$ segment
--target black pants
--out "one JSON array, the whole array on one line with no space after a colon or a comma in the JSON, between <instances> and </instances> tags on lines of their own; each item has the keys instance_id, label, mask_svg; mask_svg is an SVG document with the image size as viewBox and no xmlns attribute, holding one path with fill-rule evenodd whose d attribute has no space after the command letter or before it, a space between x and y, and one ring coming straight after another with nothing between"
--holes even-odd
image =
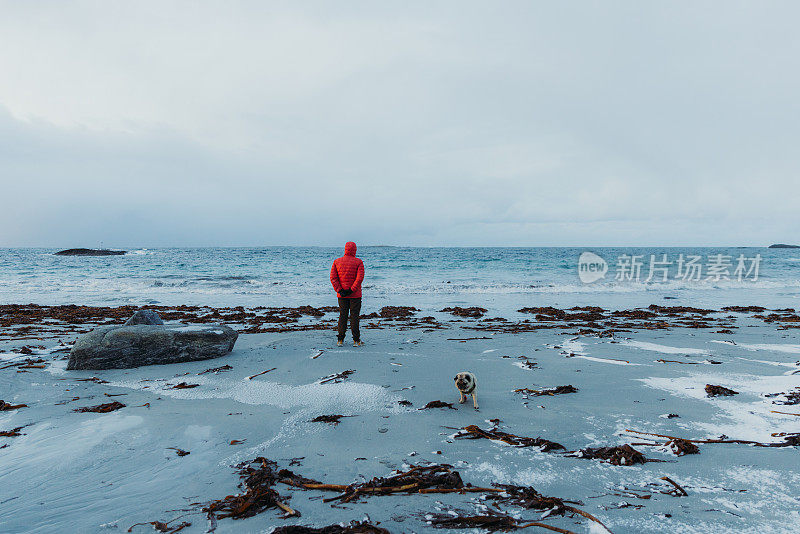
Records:
<instances>
[{"instance_id":1,"label":"black pants","mask_svg":"<svg viewBox=\"0 0 800 534\"><path fill-rule=\"evenodd\" d=\"M338 298L339 308L340 312L338 324L338 340L343 341L345 337L347 327L348 315L349 313L352 335L354 341L360 341L360 334L359 325L361 304L362 298Z\"/></svg>"}]
</instances>

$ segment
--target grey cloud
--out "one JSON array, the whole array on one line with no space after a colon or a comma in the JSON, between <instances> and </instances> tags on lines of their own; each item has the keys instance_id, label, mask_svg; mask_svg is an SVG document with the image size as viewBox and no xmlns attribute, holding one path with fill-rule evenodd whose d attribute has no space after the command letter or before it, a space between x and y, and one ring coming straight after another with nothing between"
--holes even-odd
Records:
<instances>
[{"instance_id":1,"label":"grey cloud","mask_svg":"<svg viewBox=\"0 0 800 534\"><path fill-rule=\"evenodd\" d=\"M800 46L793 26L800 9L791 2L662 4L637 2L535 3L530 2L344 3L124 3L4 3L0 37L0 178L7 202L0 214L0 245L92 246L101 240L112 246L335 244L347 239L386 244L455 245L754 245L797 240L799 105L800 79L794 67Z\"/></svg>"}]
</instances>

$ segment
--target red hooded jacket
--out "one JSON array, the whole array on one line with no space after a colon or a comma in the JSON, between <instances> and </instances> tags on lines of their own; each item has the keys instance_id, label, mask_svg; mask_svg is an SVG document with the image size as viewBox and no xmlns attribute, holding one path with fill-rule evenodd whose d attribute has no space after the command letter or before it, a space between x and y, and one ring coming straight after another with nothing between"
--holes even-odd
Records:
<instances>
[{"instance_id":1,"label":"red hooded jacket","mask_svg":"<svg viewBox=\"0 0 800 534\"><path fill-rule=\"evenodd\" d=\"M330 280L333 287L337 292L337 297L342 298L362 298L361 286L364 276L364 266L362 260L356 257L357 245L353 242L347 242L345 246L345 252L343 256L334 260L330 273ZM339 293L342 289L351 289L352 293L346 297L342 297Z\"/></svg>"}]
</instances>

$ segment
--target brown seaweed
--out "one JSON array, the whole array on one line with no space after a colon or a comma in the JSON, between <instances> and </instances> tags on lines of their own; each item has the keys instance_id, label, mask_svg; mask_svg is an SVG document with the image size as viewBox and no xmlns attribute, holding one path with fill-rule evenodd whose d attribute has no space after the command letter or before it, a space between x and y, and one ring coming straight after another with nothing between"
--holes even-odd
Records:
<instances>
[{"instance_id":1,"label":"brown seaweed","mask_svg":"<svg viewBox=\"0 0 800 534\"><path fill-rule=\"evenodd\" d=\"M764 396L769 398L774 397L782 397L784 398L773 401L773 404L786 405L796 405L800 404L800 388L795 388L795 390L789 392L770 394Z\"/></svg>"},{"instance_id":2,"label":"brown seaweed","mask_svg":"<svg viewBox=\"0 0 800 534\"><path fill-rule=\"evenodd\" d=\"M532 396L551 396L561 394L576 393L578 389L571 385L562 385L551 389L537 390L526 388L522 388L514 390L515 393L521 393Z\"/></svg>"},{"instance_id":3,"label":"brown seaweed","mask_svg":"<svg viewBox=\"0 0 800 534\"><path fill-rule=\"evenodd\" d=\"M0 411L9 411L27 407L27 405L25 404L21 404L13 405L2 400L0 400Z\"/></svg>"},{"instance_id":4,"label":"brown seaweed","mask_svg":"<svg viewBox=\"0 0 800 534\"><path fill-rule=\"evenodd\" d=\"M286 512L286 517L301 515L283 502L283 498L272 488L279 479L279 473L276 463L265 458L259 457L251 461L239 465L240 485L241 493L234 495L229 495L221 499L209 503L201 509L213 520L230 517L234 519L240 519L254 516L268 509L277 508Z\"/></svg>"},{"instance_id":5,"label":"brown seaweed","mask_svg":"<svg viewBox=\"0 0 800 534\"><path fill-rule=\"evenodd\" d=\"M320 379L319 384L323 384L331 382L338 383L347 380L348 377L356 372L356 370L345 370L345 371L326 376Z\"/></svg>"},{"instance_id":6,"label":"brown seaweed","mask_svg":"<svg viewBox=\"0 0 800 534\"><path fill-rule=\"evenodd\" d=\"M126 532L132 532L133 528L140 525L151 525L153 529L159 532L167 534L173 534L182 530L187 527L191 526L191 523L187 522L183 522L179 524L172 527L168 526L170 522L150 521L152 522L138 523L131 526Z\"/></svg>"},{"instance_id":7,"label":"brown seaweed","mask_svg":"<svg viewBox=\"0 0 800 534\"><path fill-rule=\"evenodd\" d=\"M220 367L213 368L207 369L197 374L199 375L197 376L209 373L218 374L218 373L228 371L233 369L233 367L227 364Z\"/></svg>"},{"instance_id":8,"label":"brown seaweed","mask_svg":"<svg viewBox=\"0 0 800 534\"><path fill-rule=\"evenodd\" d=\"M494 429L484 430L475 425L467 425L454 438L478 439L482 438L486 439L502 441L510 445L521 447L537 447L543 452L547 452L566 449L563 445L540 437L533 438L514 435Z\"/></svg>"},{"instance_id":9,"label":"brown seaweed","mask_svg":"<svg viewBox=\"0 0 800 534\"><path fill-rule=\"evenodd\" d=\"M739 393L729 388L717 385L706 384L705 391L708 397L725 396L731 396L736 395Z\"/></svg>"},{"instance_id":10,"label":"brown seaweed","mask_svg":"<svg viewBox=\"0 0 800 534\"><path fill-rule=\"evenodd\" d=\"M360 522L352 521L347 525L342 525L336 524L318 528L296 525L279 526L272 531L272 534L391 534L388 530L381 528L366 521Z\"/></svg>"},{"instance_id":11,"label":"brown seaweed","mask_svg":"<svg viewBox=\"0 0 800 534\"><path fill-rule=\"evenodd\" d=\"M481 491L487 490L483 488L474 488L465 486L458 471L452 471L452 466L445 464L435 464L428 466L413 466L407 471L398 473L388 477L376 477L364 483L347 485L339 496L324 500L326 502L338 500L349 502L361 496L386 495L397 493L423 493Z\"/></svg>"},{"instance_id":12,"label":"brown seaweed","mask_svg":"<svg viewBox=\"0 0 800 534\"><path fill-rule=\"evenodd\" d=\"M450 313L455 316L473 318L479 318L483 316L488 310L484 308L478 307L470 307L466 308L458 307L448 307L439 311L444 313L445 312Z\"/></svg>"},{"instance_id":13,"label":"brown seaweed","mask_svg":"<svg viewBox=\"0 0 800 534\"><path fill-rule=\"evenodd\" d=\"M469 516L437 514L430 514L433 518L429 520L432 527L443 529L484 529L490 532L494 532L499 531L506 532L535 526L564 534L576 534L572 531L550 525L537 521L524 521L515 519L510 516L490 512L486 514Z\"/></svg>"},{"instance_id":14,"label":"brown seaweed","mask_svg":"<svg viewBox=\"0 0 800 534\"><path fill-rule=\"evenodd\" d=\"M317 422L333 424L335 426L339 424L340 420L347 416L341 415L320 415L311 420L310 422Z\"/></svg>"},{"instance_id":15,"label":"brown seaweed","mask_svg":"<svg viewBox=\"0 0 800 534\"><path fill-rule=\"evenodd\" d=\"M773 434L773 437L783 437L785 441L774 443L766 443L749 440L733 439L724 436L714 439L691 439L653 433L639 431L626 428L625 432L664 438L671 440L680 440L692 443L713 444L742 444L751 445L759 447L777 447L800 446L800 433L781 433Z\"/></svg>"},{"instance_id":16,"label":"brown seaweed","mask_svg":"<svg viewBox=\"0 0 800 534\"><path fill-rule=\"evenodd\" d=\"M619 446L615 446L594 448L586 448L579 450L576 456L581 458L594 459L599 459L616 466L631 466L637 464L642 464L648 461L643 454L627 444Z\"/></svg>"},{"instance_id":17,"label":"brown seaweed","mask_svg":"<svg viewBox=\"0 0 800 534\"><path fill-rule=\"evenodd\" d=\"M0 431L0 437L15 437L23 435L19 431L24 428L26 428L24 426L20 426L8 431Z\"/></svg>"},{"instance_id":18,"label":"brown seaweed","mask_svg":"<svg viewBox=\"0 0 800 534\"><path fill-rule=\"evenodd\" d=\"M182 382L170 387L169 389L189 389L194 388L199 386L199 384L189 384L185 382Z\"/></svg>"},{"instance_id":19,"label":"brown seaweed","mask_svg":"<svg viewBox=\"0 0 800 534\"><path fill-rule=\"evenodd\" d=\"M418 410L423 410L437 408L447 408L451 409L456 410L452 403L448 403L440 400L434 400L429 402Z\"/></svg>"},{"instance_id":20,"label":"brown seaweed","mask_svg":"<svg viewBox=\"0 0 800 534\"><path fill-rule=\"evenodd\" d=\"M114 401L114 402L87 407L78 408L73 410L74 412L85 413L107 413L118 410L122 408L126 407L126 405L118 401Z\"/></svg>"},{"instance_id":21,"label":"brown seaweed","mask_svg":"<svg viewBox=\"0 0 800 534\"><path fill-rule=\"evenodd\" d=\"M683 439L678 438L668 441L666 445L670 448L670 450L677 456L682 456L688 454L699 454L699 448L693 443Z\"/></svg>"},{"instance_id":22,"label":"brown seaweed","mask_svg":"<svg viewBox=\"0 0 800 534\"><path fill-rule=\"evenodd\" d=\"M379 316L380 318L391 319L408 318L416 312L421 310L414 307L406 306L386 306L380 309Z\"/></svg>"}]
</instances>

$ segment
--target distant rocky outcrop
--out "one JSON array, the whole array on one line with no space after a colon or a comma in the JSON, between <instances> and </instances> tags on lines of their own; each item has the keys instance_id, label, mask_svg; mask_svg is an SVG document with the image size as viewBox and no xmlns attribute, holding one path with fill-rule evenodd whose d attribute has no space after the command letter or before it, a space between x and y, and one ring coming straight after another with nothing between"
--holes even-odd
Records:
<instances>
[{"instance_id":1,"label":"distant rocky outcrop","mask_svg":"<svg viewBox=\"0 0 800 534\"><path fill-rule=\"evenodd\" d=\"M227 326L217 325L188 326L184 325L164 325L157 313L151 310L138 311L125 325L118 325L99 327L80 337L71 349L67 370L92 369L132 368L148 365L167 364L209 359L223 356L231 352L238 337L237 332Z\"/></svg>"},{"instance_id":2,"label":"distant rocky outcrop","mask_svg":"<svg viewBox=\"0 0 800 534\"><path fill-rule=\"evenodd\" d=\"M113 256L126 254L126 251L120 250L98 249L76 248L72 249L68 249L56 252L55 255L64 256Z\"/></svg>"},{"instance_id":3,"label":"distant rocky outcrop","mask_svg":"<svg viewBox=\"0 0 800 534\"><path fill-rule=\"evenodd\" d=\"M800 248L800 245L784 244L772 244L767 248L778 249L790 248L792 249L796 248Z\"/></svg>"}]
</instances>

